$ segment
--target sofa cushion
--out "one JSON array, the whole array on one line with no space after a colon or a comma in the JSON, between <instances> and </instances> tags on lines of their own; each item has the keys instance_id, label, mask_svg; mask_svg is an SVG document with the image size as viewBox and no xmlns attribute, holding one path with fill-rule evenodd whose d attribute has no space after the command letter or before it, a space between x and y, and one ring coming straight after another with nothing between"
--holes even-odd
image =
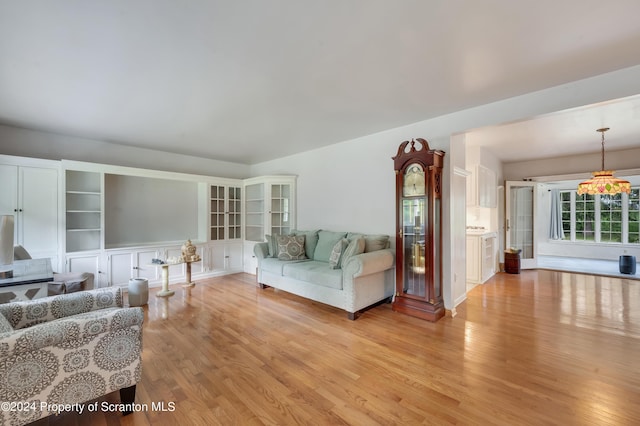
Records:
<instances>
[{"instance_id":1,"label":"sofa cushion","mask_svg":"<svg viewBox=\"0 0 640 426\"><path fill-rule=\"evenodd\" d=\"M261 260L260 269L264 272L275 274L279 276L283 276L283 269L285 265L292 263L304 262L308 262L309 259L298 260L286 261L282 261L276 258L265 258Z\"/></svg>"},{"instance_id":2,"label":"sofa cushion","mask_svg":"<svg viewBox=\"0 0 640 426\"><path fill-rule=\"evenodd\" d=\"M304 262L286 263L283 268L283 275L288 278L294 279L307 282L326 287L342 290L342 271L339 269L332 269L327 262L317 261L306 261Z\"/></svg>"},{"instance_id":3,"label":"sofa cushion","mask_svg":"<svg viewBox=\"0 0 640 426\"><path fill-rule=\"evenodd\" d=\"M330 255L329 261L329 265L330 265L332 269L339 269L341 260L343 254L349 243L347 239L343 238L335 244Z\"/></svg>"},{"instance_id":4,"label":"sofa cushion","mask_svg":"<svg viewBox=\"0 0 640 426\"><path fill-rule=\"evenodd\" d=\"M291 235L285 236L281 235L277 237L278 247L278 260L300 260L306 258L304 245L305 237L304 235Z\"/></svg>"},{"instance_id":5,"label":"sofa cushion","mask_svg":"<svg viewBox=\"0 0 640 426\"><path fill-rule=\"evenodd\" d=\"M348 245L343 252L338 265L341 268L343 264L347 262L350 257L360 254L364 253L365 247L365 241L364 237L356 237L351 240Z\"/></svg>"},{"instance_id":6,"label":"sofa cushion","mask_svg":"<svg viewBox=\"0 0 640 426\"><path fill-rule=\"evenodd\" d=\"M329 262L329 258L335 244L347 235L345 232L334 232L321 230L318 234L318 242L313 256L313 260L327 262Z\"/></svg>"},{"instance_id":7,"label":"sofa cushion","mask_svg":"<svg viewBox=\"0 0 640 426\"><path fill-rule=\"evenodd\" d=\"M307 258L313 259L314 254L318 241L318 236L319 230L301 231L303 230L293 230L290 235L305 235L305 253Z\"/></svg>"}]
</instances>

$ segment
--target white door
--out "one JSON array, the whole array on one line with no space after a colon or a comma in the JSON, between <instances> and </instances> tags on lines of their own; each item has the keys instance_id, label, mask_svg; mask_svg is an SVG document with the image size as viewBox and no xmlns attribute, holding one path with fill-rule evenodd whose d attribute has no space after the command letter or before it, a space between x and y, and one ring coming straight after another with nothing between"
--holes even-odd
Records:
<instances>
[{"instance_id":1,"label":"white door","mask_svg":"<svg viewBox=\"0 0 640 426\"><path fill-rule=\"evenodd\" d=\"M535 236L535 212L537 192L537 184L534 182L522 182L506 181L506 197L505 201L506 207L506 226L505 251L511 248L520 249L521 269L532 269L537 267L536 250L537 252L537 242Z\"/></svg>"}]
</instances>

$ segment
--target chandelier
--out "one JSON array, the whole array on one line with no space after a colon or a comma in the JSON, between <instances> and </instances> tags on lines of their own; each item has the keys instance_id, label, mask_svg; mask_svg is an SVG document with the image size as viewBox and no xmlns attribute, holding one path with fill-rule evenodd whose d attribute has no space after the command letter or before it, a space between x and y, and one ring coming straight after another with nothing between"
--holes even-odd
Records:
<instances>
[{"instance_id":1,"label":"chandelier","mask_svg":"<svg viewBox=\"0 0 640 426\"><path fill-rule=\"evenodd\" d=\"M577 191L578 195L587 194L593 195L594 194L617 194L623 192L629 194L631 189L629 182L615 177L613 175L614 171L604 169L604 133L610 129L608 128L601 128L596 131L601 133L602 145L601 151L602 163L601 171L594 172L592 173L593 177L579 184Z\"/></svg>"}]
</instances>

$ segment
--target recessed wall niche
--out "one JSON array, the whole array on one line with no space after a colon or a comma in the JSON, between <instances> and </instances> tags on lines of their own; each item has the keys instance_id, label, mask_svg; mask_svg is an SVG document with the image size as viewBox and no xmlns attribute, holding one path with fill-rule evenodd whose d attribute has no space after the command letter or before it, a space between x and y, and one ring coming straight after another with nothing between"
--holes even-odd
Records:
<instances>
[{"instance_id":1,"label":"recessed wall niche","mask_svg":"<svg viewBox=\"0 0 640 426\"><path fill-rule=\"evenodd\" d=\"M198 182L113 174L105 174L105 248L129 247L155 243L180 242L189 238L195 240L199 238L199 199L204 193Z\"/></svg>"}]
</instances>

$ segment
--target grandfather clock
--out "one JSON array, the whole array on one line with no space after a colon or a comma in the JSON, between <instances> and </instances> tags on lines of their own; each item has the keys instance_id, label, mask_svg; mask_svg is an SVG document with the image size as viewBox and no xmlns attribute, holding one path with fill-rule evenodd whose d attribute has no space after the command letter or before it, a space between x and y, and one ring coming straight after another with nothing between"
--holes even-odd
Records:
<instances>
[{"instance_id":1,"label":"grandfather clock","mask_svg":"<svg viewBox=\"0 0 640 426\"><path fill-rule=\"evenodd\" d=\"M426 139L417 138L400 144L397 154L393 157L396 180L396 287L392 310L431 321L436 321L445 315L442 291L442 230L441 181L444 152L430 149Z\"/></svg>"}]
</instances>

